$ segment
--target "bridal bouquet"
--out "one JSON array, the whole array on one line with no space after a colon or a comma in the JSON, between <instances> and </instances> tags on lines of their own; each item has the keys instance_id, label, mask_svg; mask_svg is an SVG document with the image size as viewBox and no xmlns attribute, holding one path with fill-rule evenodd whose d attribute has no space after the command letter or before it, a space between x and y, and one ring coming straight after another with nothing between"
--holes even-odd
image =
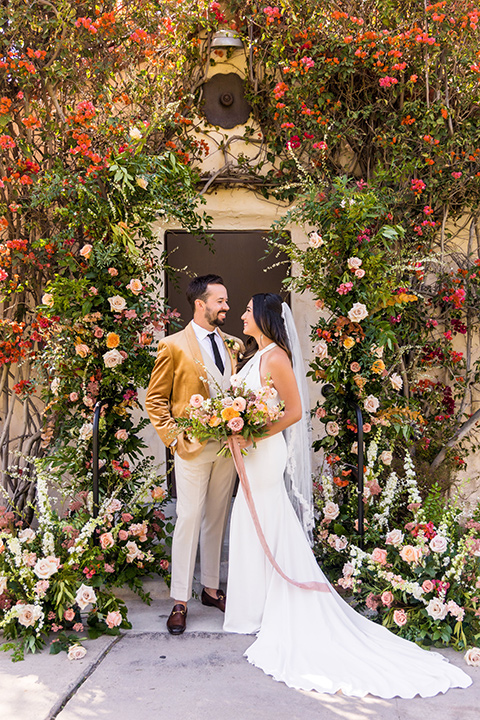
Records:
<instances>
[{"instance_id":1,"label":"bridal bouquet","mask_svg":"<svg viewBox=\"0 0 480 720\"><path fill-rule=\"evenodd\" d=\"M273 402L277 394L270 381L257 391L249 390L235 374L231 379L231 386L225 391L220 390L214 397L206 399L200 394L193 394L186 410L186 417L177 418L177 423L185 429L187 433L201 441L212 439L227 442L230 435L239 434L253 442L266 434L267 426L278 419L283 415L283 402ZM221 452L226 453L229 449L225 447Z\"/></svg>"}]
</instances>

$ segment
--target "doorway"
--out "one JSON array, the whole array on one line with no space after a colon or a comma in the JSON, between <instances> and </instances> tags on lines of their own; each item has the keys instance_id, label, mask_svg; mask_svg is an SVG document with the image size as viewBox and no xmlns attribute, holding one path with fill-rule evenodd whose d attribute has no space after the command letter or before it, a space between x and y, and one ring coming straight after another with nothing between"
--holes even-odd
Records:
<instances>
[{"instance_id":1,"label":"doorway","mask_svg":"<svg viewBox=\"0 0 480 720\"><path fill-rule=\"evenodd\" d=\"M166 296L170 307L180 312L184 327L190 320L193 314L185 296L187 285L194 276L212 273L220 275L223 279L228 290L230 310L222 330L243 339L243 325L240 318L253 294L260 292L280 293L285 301L289 303L289 293L285 291L282 282L290 273L290 262L285 253L266 255L268 250L267 237L268 231L262 230L212 231L213 240L210 246L205 244L200 238L183 231L170 231L165 234L165 245L169 265L177 269L175 273L175 280L166 276Z\"/></svg>"}]
</instances>

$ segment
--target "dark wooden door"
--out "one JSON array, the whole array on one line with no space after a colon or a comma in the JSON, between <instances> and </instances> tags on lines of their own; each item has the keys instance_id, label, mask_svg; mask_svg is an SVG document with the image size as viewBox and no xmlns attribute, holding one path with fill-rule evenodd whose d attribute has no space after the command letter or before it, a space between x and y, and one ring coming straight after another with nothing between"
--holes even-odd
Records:
<instances>
[{"instance_id":1,"label":"dark wooden door","mask_svg":"<svg viewBox=\"0 0 480 720\"><path fill-rule=\"evenodd\" d=\"M289 302L289 295L283 288L282 282L290 273L290 263L285 253L278 256L273 254L266 256L268 247L266 239L267 231L213 231L213 244L207 245L197 237L182 231L170 231L166 233L165 248L168 255L168 264L175 269L175 279L166 277L166 295L170 308L180 311L184 326L191 320L192 312L185 296L187 285L194 276L212 273L220 275L223 279L228 290L230 310L222 330L245 340L241 318L247 304L253 295L259 292L272 292L281 294L285 301ZM168 482L172 496L176 497L175 481L171 453L167 451Z\"/></svg>"},{"instance_id":2,"label":"dark wooden door","mask_svg":"<svg viewBox=\"0 0 480 720\"><path fill-rule=\"evenodd\" d=\"M242 338L243 325L240 318L253 294L260 292L271 292L280 293L288 303L289 298L282 285L282 280L290 274L290 264L286 255L277 258L274 254L266 256L268 247L266 239L267 231L214 231L212 245L208 246L196 237L186 232L166 232L166 247L169 265L175 268L175 282L167 276L166 293L170 307L175 308L180 312L185 326L190 320L193 314L185 296L186 287L193 276L214 273L222 277L228 290L230 310L225 324L222 329L229 333Z\"/></svg>"}]
</instances>

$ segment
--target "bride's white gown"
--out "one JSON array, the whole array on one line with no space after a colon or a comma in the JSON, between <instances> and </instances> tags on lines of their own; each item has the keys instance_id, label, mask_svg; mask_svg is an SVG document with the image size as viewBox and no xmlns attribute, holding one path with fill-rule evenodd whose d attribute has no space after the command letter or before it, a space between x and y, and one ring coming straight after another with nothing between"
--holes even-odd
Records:
<instances>
[{"instance_id":1,"label":"bride's white gown","mask_svg":"<svg viewBox=\"0 0 480 720\"><path fill-rule=\"evenodd\" d=\"M232 510L227 598L224 630L244 634L259 633L245 654L250 662L290 687L327 693L341 691L347 695L362 697L369 693L383 698L420 696L428 697L455 687L465 688L471 684L469 676L437 654L425 651L357 613L331 588L331 592L320 592L298 588L284 580L271 566L258 539L241 486ZM257 449L249 448L245 465L260 523L267 542L278 564L287 576L301 582L328 582L316 561L284 487L283 474L286 461L286 446L282 432L257 442ZM250 389L261 388L260 357L272 348L273 343L256 354L240 371Z\"/></svg>"}]
</instances>

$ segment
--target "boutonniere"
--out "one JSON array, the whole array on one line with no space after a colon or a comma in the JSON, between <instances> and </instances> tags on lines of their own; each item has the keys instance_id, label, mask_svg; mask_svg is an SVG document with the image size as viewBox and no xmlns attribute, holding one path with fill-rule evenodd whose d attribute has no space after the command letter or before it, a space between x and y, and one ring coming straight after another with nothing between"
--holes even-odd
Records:
<instances>
[{"instance_id":1,"label":"boutonniere","mask_svg":"<svg viewBox=\"0 0 480 720\"><path fill-rule=\"evenodd\" d=\"M240 349L240 346L238 342L233 338L227 337L224 341L226 345L231 351L235 355L239 353Z\"/></svg>"}]
</instances>

